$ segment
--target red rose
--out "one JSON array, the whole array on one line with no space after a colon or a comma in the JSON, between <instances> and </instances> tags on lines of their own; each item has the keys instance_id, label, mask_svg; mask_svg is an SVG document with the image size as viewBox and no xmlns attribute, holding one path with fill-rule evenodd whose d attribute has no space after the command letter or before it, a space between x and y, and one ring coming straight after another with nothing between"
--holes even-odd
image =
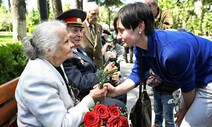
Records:
<instances>
[{"instance_id":1,"label":"red rose","mask_svg":"<svg viewBox=\"0 0 212 127\"><path fill-rule=\"evenodd\" d=\"M109 113L111 117L119 117L120 115L120 111L116 105L115 104L111 104L113 105L109 106Z\"/></svg>"},{"instance_id":2,"label":"red rose","mask_svg":"<svg viewBox=\"0 0 212 127\"><path fill-rule=\"evenodd\" d=\"M85 115L84 119L84 123L85 127L98 127L102 124L102 120L99 118L98 114L97 114L94 112L87 112Z\"/></svg>"},{"instance_id":3,"label":"red rose","mask_svg":"<svg viewBox=\"0 0 212 127\"><path fill-rule=\"evenodd\" d=\"M107 119L109 116L108 107L102 104L97 104L94 108L94 110L93 111L97 113L95 114L98 114L101 119Z\"/></svg>"},{"instance_id":4,"label":"red rose","mask_svg":"<svg viewBox=\"0 0 212 127\"><path fill-rule=\"evenodd\" d=\"M127 117L121 116L120 115L120 119L122 123L121 127L128 127L129 126Z\"/></svg>"},{"instance_id":5,"label":"red rose","mask_svg":"<svg viewBox=\"0 0 212 127\"><path fill-rule=\"evenodd\" d=\"M121 122L120 117L112 117L108 119L107 123L107 127L121 127L122 123L122 120Z\"/></svg>"}]
</instances>

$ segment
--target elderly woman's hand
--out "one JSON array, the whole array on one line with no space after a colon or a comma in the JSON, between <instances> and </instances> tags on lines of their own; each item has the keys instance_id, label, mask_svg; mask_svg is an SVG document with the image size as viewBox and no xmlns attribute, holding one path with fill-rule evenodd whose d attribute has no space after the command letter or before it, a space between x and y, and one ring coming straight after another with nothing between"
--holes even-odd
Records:
<instances>
[{"instance_id":1,"label":"elderly woman's hand","mask_svg":"<svg viewBox=\"0 0 212 127\"><path fill-rule=\"evenodd\" d=\"M95 87L91 90L90 91L89 96L91 96L94 100L96 103L97 101L102 102L104 100L107 94L107 87L103 87L102 89L99 89L99 87Z\"/></svg>"}]
</instances>

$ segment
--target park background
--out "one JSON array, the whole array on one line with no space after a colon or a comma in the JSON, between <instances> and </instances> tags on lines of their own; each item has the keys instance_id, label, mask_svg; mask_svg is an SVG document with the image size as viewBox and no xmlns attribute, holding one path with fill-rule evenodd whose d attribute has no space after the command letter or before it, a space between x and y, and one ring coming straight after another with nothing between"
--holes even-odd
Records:
<instances>
[{"instance_id":1,"label":"park background","mask_svg":"<svg viewBox=\"0 0 212 127\"><path fill-rule=\"evenodd\" d=\"M113 26L113 19L120 8L125 5L129 3L137 2L138 1L143 2L143 0L0 0L0 64L0 84L4 83L19 76L23 70L24 67L28 59L23 55L22 44L22 40L27 36L31 36L32 32L37 24L44 21L49 20L53 20L60 14L64 11L69 9L76 8L83 9L87 2L96 2L100 6L99 23L104 23L108 25L112 30ZM171 11L174 18L174 24L173 29L177 29L178 22L182 20L183 26L187 28L185 29L189 32L211 39L212 33L212 0L158 0L160 9L167 9Z\"/></svg>"}]
</instances>

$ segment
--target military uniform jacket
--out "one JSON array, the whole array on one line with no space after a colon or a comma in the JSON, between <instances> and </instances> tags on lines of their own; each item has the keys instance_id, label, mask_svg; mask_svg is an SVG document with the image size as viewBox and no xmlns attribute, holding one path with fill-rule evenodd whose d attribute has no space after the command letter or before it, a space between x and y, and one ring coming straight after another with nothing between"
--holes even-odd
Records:
<instances>
[{"instance_id":1,"label":"military uniform jacket","mask_svg":"<svg viewBox=\"0 0 212 127\"><path fill-rule=\"evenodd\" d=\"M171 29L173 25L173 17L170 11L168 10L161 10L159 7L158 9L158 13L155 19L155 27L156 29L160 29L164 30L167 29Z\"/></svg>"},{"instance_id":2,"label":"military uniform jacket","mask_svg":"<svg viewBox=\"0 0 212 127\"><path fill-rule=\"evenodd\" d=\"M90 58L90 59L95 62L98 68L103 67L103 58L101 50L102 48L101 36L102 34L102 29L101 25L97 24L98 23L94 24L95 28L94 29L96 34L94 38L92 38L90 33L90 29L87 25L85 21L83 24L84 30L82 41L81 43L83 48L84 48L84 50Z\"/></svg>"},{"instance_id":3,"label":"military uniform jacket","mask_svg":"<svg viewBox=\"0 0 212 127\"><path fill-rule=\"evenodd\" d=\"M89 92L93 87L95 85L98 83L99 83L99 79L95 76L98 74L102 73L97 67L95 63L91 60L82 49L78 49L78 52L75 48L73 57L67 60L63 63L65 72L71 85L72 85L80 91L80 98L88 94Z\"/></svg>"}]
</instances>

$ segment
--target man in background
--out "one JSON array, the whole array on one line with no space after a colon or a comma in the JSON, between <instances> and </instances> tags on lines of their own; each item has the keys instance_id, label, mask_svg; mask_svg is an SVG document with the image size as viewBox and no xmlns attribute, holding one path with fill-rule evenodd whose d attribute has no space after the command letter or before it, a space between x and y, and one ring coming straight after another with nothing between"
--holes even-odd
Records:
<instances>
[{"instance_id":1,"label":"man in background","mask_svg":"<svg viewBox=\"0 0 212 127\"><path fill-rule=\"evenodd\" d=\"M145 3L148 4L152 11L155 18L155 27L156 29L160 29L164 30L167 29L171 29L173 25L173 17L170 11L168 10L163 10L158 7L158 0L145 0Z\"/></svg>"},{"instance_id":2,"label":"man in background","mask_svg":"<svg viewBox=\"0 0 212 127\"><path fill-rule=\"evenodd\" d=\"M176 30L186 32L187 31L185 27L183 25L182 21L179 21L178 25L178 29Z\"/></svg>"},{"instance_id":3,"label":"man in background","mask_svg":"<svg viewBox=\"0 0 212 127\"><path fill-rule=\"evenodd\" d=\"M85 20L83 24L84 30L82 41L82 46L87 54L96 64L99 69L102 69L103 67L103 63L102 46L101 38L102 32L102 27L101 25L97 23L99 12L99 8L97 4L93 3L88 3L88 4L84 9L84 10L87 14L86 20Z\"/></svg>"}]
</instances>

